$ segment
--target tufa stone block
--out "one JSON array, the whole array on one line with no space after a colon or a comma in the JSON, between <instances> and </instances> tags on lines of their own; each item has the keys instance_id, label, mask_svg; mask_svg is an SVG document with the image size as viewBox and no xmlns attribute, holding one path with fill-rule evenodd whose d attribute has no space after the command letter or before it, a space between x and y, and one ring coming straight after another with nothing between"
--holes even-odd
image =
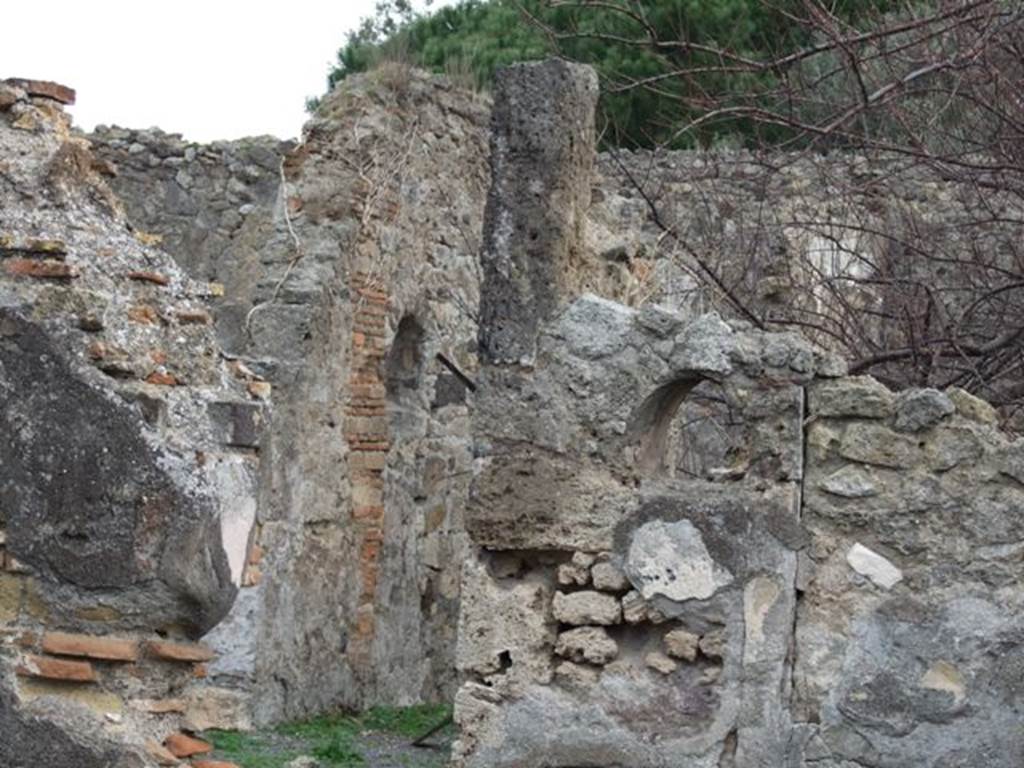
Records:
<instances>
[{"instance_id":1,"label":"tufa stone block","mask_svg":"<svg viewBox=\"0 0 1024 768\"><path fill-rule=\"evenodd\" d=\"M587 625L610 625L620 623L622 619L622 610L619 600L613 595L592 591L582 591L570 593L555 592L553 603L553 614L558 621L576 626Z\"/></svg>"}]
</instances>

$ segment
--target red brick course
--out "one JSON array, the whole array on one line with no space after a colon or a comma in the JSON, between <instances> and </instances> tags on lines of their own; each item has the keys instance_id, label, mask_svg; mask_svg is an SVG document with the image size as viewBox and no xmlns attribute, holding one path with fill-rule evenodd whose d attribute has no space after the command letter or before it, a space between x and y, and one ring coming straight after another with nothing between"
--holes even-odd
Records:
<instances>
[{"instance_id":1,"label":"red brick course","mask_svg":"<svg viewBox=\"0 0 1024 768\"><path fill-rule=\"evenodd\" d=\"M56 655L75 656L102 660L132 662L138 659L138 645L131 640L56 632L46 632L43 637L42 648L44 652Z\"/></svg>"}]
</instances>

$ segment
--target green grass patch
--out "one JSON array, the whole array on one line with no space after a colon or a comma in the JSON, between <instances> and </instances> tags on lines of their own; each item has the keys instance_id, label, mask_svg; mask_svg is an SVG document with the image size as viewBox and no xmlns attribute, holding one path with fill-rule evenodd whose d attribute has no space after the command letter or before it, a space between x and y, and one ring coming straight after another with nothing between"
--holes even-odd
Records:
<instances>
[{"instance_id":1,"label":"green grass patch","mask_svg":"<svg viewBox=\"0 0 1024 768\"><path fill-rule=\"evenodd\" d=\"M330 768L357 768L365 765L365 759L359 748L360 738L370 732L391 734L410 741L445 721L452 713L449 705L421 705L407 708L375 707L359 715L337 713L280 725L266 731L251 733L228 731L209 731L205 735L215 747L219 755L246 768L283 768L288 762L301 755L311 755ZM415 758L408 765L426 765Z\"/></svg>"},{"instance_id":2,"label":"green grass patch","mask_svg":"<svg viewBox=\"0 0 1024 768\"><path fill-rule=\"evenodd\" d=\"M333 714L320 716L307 720L283 724L276 727L275 731L280 734L293 737L314 740L329 738L338 733L346 733L350 735L355 735L364 729L358 718L350 715L342 714Z\"/></svg>"},{"instance_id":3,"label":"green grass patch","mask_svg":"<svg viewBox=\"0 0 1024 768\"><path fill-rule=\"evenodd\" d=\"M224 757L244 768L283 768L288 762L301 755L300 751L287 750L283 751L273 746L265 735L258 733L247 733L232 731L208 731L204 735Z\"/></svg>"},{"instance_id":4,"label":"green grass patch","mask_svg":"<svg viewBox=\"0 0 1024 768\"><path fill-rule=\"evenodd\" d=\"M352 742L353 736L345 731L337 731L326 738L322 738L314 747L312 753L314 757L333 766L352 766L364 764L363 755L357 750Z\"/></svg>"},{"instance_id":5,"label":"green grass patch","mask_svg":"<svg viewBox=\"0 0 1024 768\"><path fill-rule=\"evenodd\" d=\"M402 708L373 707L360 717L360 721L367 730L379 731L414 738L419 736L451 716L452 710L449 705L428 704Z\"/></svg>"}]
</instances>

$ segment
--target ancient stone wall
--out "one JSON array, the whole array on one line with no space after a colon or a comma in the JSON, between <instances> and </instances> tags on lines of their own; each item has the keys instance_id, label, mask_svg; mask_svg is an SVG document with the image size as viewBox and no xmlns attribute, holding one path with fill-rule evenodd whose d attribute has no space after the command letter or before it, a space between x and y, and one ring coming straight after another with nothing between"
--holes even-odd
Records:
<instances>
[{"instance_id":1,"label":"ancient stone wall","mask_svg":"<svg viewBox=\"0 0 1024 768\"><path fill-rule=\"evenodd\" d=\"M805 765L1013 766L1024 760L1024 738L1020 731L1024 622L1021 617L1024 533L1024 440L1011 441L997 429L992 407L960 390L908 390L895 395L868 377L818 383L809 388L804 523L808 533L795 634L792 708Z\"/></svg>"},{"instance_id":2,"label":"ancient stone wall","mask_svg":"<svg viewBox=\"0 0 1024 768\"><path fill-rule=\"evenodd\" d=\"M524 355L484 355L473 419L480 465L467 510L467 528L478 551L465 568L457 659L465 680L456 698L456 766L776 766L1017 765L1024 740L1013 727L1020 649L1020 477L1024 447L997 432L993 409L962 391L911 390L896 396L872 379L843 378L846 365L796 335L758 332L712 315L680 314L646 304L640 309L555 287L554 297L524 290L568 269L567 254L584 250L569 205L538 223L530 195L494 196L501 189L590 191L587 157L537 168L523 157L500 158L502 150L543 127L553 147L572 140L594 102L579 98L592 74L558 63L513 67L498 81L496 119L538 113L548 98L561 98L562 127L514 120L495 126L492 196L486 218L481 340L516 327ZM700 477L676 472L669 444L693 394L710 385L731 422L731 448L701 465ZM519 302L509 302L506 264L515 263ZM522 309L528 320L487 308L490 302ZM559 84L541 96L529 92L536 81ZM564 248L565 231L580 239Z\"/></svg>"},{"instance_id":3,"label":"ancient stone wall","mask_svg":"<svg viewBox=\"0 0 1024 768\"><path fill-rule=\"evenodd\" d=\"M167 756L162 743L182 737L178 730L236 722L237 701L204 680L215 652L196 641L229 614L243 580L256 516L260 433L270 412L220 356L208 301L216 288L188 276L146 231L132 230L105 179L111 170L70 127L61 105L74 97L68 88L29 81L0 84L0 404L0 553L0 764L7 766L136 766Z\"/></svg>"},{"instance_id":4,"label":"ancient stone wall","mask_svg":"<svg viewBox=\"0 0 1024 768\"><path fill-rule=\"evenodd\" d=\"M162 235L167 246L193 274L225 286L215 308L218 335L230 355L274 389L275 423L263 447L270 460L261 484L259 583L244 591L232 617L206 639L225 653L210 674L253 692L258 720L296 717L334 707L449 699L456 684L453 659L459 577L466 542L461 517L471 463L468 412L476 357L477 253L486 182L484 145L487 105L434 79L396 68L357 79L327 99L297 149L264 138L198 147L162 133L104 129L89 137L119 174L111 181L138 226Z\"/></svg>"},{"instance_id":5,"label":"ancient stone wall","mask_svg":"<svg viewBox=\"0 0 1024 768\"><path fill-rule=\"evenodd\" d=\"M0 417L8 439L0 449L0 764L145 765L180 728L239 727L336 709L456 698L456 763L469 766L896 766L1016 766L1019 762L1021 512L1024 447L999 433L990 407L959 390L892 393L796 335L760 332L712 313L686 259L668 250L633 182L655 187L674 220L719 247L770 199L784 215L876 216L879 204L867 191L855 210L830 209L829 189L810 189L798 163L783 163L768 188L743 154L721 162L691 154L617 159L593 154L594 74L561 61L510 68L498 78L487 189L487 101L398 66L353 79L326 99L298 145L262 138L200 146L162 132L105 128L88 137L73 134L59 106L68 89L42 83L0 86ZM752 271L743 289L764 302L797 273ZM945 217L949 186L921 187L914 202ZM820 246L782 227L781 252ZM841 172L872 174L858 160L829 158Z\"/></svg>"}]
</instances>

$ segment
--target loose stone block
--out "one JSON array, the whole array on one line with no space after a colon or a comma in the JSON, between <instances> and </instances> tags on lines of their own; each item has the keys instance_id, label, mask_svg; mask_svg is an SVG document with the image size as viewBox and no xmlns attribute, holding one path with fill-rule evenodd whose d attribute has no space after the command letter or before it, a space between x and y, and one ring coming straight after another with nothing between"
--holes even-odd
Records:
<instances>
[{"instance_id":1,"label":"loose stone block","mask_svg":"<svg viewBox=\"0 0 1024 768\"><path fill-rule=\"evenodd\" d=\"M622 618L622 610L618 599L611 595L594 591L583 591L570 593L555 592L552 608L555 618L560 622L577 626L588 625L612 625L620 622Z\"/></svg>"},{"instance_id":2,"label":"loose stone block","mask_svg":"<svg viewBox=\"0 0 1024 768\"><path fill-rule=\"evenodd\" d=\"M9 86L23 90L30 96L48 98L64 105L74 105L76 97L76 93L74 89L68 87L52 81L48 81L19 78L8 78L3 82Z\"/></svg>"},{"instance_id":3,"label":"loose stone block","mask_svg":"<svg viewBox=\"0 0 1024 768\"><path fill-rule=\"evenodd\" d=\"M864 498L877 495L879 492L870 474L864 468L853 466L847 466L841 468L820 482L819 486L828 493L846 498Z\"/></svg>"},{"instance_id":4,"label":"loose stone block","mask_svg":"<svg viewBox=\"0 0 1024 768\"><path fill-rule=\"evenodd\" d=\"M960 388L950 387L944 392L954 405L958 413L965 418L983 424L994 426L998 424L999 420L998 412L990 404Z\"/></svg>"},{"instance_id":5,"label":"loose stone block","mask_svg":"<svg viewBox=\"0 0 1024 768\"><path fill-rule=\"evenodd\" d=\"M604 561L595 564L591 570L593 584L596 589L613 592L619 592L630 588L630 583L623 572L611 562Z\"/></svg>"},{"instance_id":6,"label":"loose stone block","mask_svg":"<svg viewBox=\"0 0 1024 768\"><path fill-rule=\"evenodd\" d=\"M847 553L846 559L851 568L883 589L890 589L903 580L903 574L901 570L884 557L859 543L855 543Z\"/></svg>"},{"instance_id":7,"label":"loose stone block","mask_svg":"<svg viewBox=\"0 0 1024 768\"><path fill-rule=\"evenodd\" d=\"M557 573L557 580L560 585L567 586L584 586L588 584L590 580L590 573L588 569L579 567L574 563L565 563L558 566Z\"/></svg>"},{"instance_id":8,"label":"loose stone block","mask_svg":"<svg viewBox=\"0 0 1024 768\"><path fill-rule=\"evenodd\" d=\"M829 417L856 417L878 419L886 418L892 414L895 395L881 383L870 377L862 376L839 379L817 383L809 388L809 412L810 416Z\"/></svg>"},{"instance_id":9,"label":"loose stone block","mask_svg":"<svg viewBox=\"0 0 1024 768\"><path fill-rule=\"evenodd\" d=\"M622 597L621 603L623 615L625 622L632 625L640 623L648 619L648 605L642 596L636 590L632 590Z\"/></svg>"},{"instance_id":10,"label":"loose stone block","mask_svg":"<svg viewBox=\"0 0 1024 768\"><path fill-rule=\"evenodd\" d=\"M603 627L581 627L560 634L555 650L556 654L577 663L583 661L598 665L605 665L618 655L618 646Z\"/></svg>"},{"instance_id":11,"label":"loose stone block","mask_svg":"<svg viewBox=\"0 0 1024 768\"><path fill-rule=\"evenodd\" d=\"M678 669L678 663L659 651L654 651L645 655L644 660L646 666L664 675L670 675Z\"/></svg>"},{"instance_id":12,"label":"loose stone block","mask_svg":"<svg viewBox=\"0 0 1024 768\"><path fill-rule=\"evenodd\" d=\"M692 662L697 658L700 636L680 627L665 634L664 643L668 655L674 658Z\"/></svg>"},{"instance_id":13,"label":"loose stone block","mask_svg":"<svg viewBox=\"0 0 1024 768\"><path fill-rule=\"evenodd\" d=\"M955 412L956 408L951 400L946 394L934 389L920 389L907 391L900 394L896 403L896 416L894 422L895 428L900 431L909 432L920 431L934 426Z\"/></svg>"},{"instance_id":14,"label":"loose stone block","mask_svg":"<svg viewBox=\"0 0 1024 768\"><path fill-rule=\"evenodd\" d=\"M889 468L902 469L912 467L920 459L920 450L915 440L905 435L897 433L880 425L869 423L855 423L848 426L842 438L839 451L840 455L846 459Z\"/></svg>"}]
</instances>

